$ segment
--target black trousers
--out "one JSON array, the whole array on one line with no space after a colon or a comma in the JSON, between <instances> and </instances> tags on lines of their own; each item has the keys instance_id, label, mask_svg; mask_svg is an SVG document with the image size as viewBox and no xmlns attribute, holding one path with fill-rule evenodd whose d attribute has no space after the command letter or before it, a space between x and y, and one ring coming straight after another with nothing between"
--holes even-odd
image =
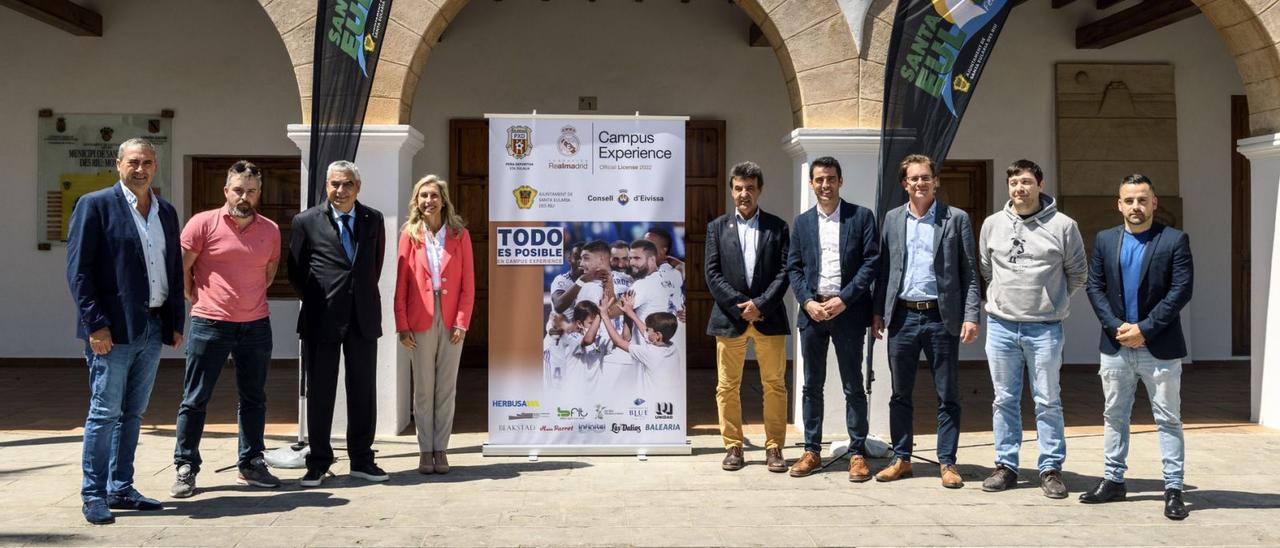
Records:
<instances>
[{"instance_id":1,"label":"black trousers","mask_svg":"<svg viewBox=\"0 0 1280 548\"><path fill-rule=\"evenodd\" d=\"M327 468L334 461L334 453L330 440L338 379L340 351L345 358L345 383L347 406L347 449L352 465L374 463L373 444L377 410L376 392L377 340L361 338L349 333L342 342L302 340L302 360L307 372L307 430L311 451L307 458L307 468Z\"/></svg>"}]
</instances>

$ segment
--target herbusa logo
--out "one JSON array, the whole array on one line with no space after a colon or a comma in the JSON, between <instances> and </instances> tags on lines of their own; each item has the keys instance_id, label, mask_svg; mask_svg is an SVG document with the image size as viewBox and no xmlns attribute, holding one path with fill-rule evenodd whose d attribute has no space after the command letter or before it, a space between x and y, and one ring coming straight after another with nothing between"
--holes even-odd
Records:
<instances>
[{"instance_id":1,"label":"herbusa logo","mask_svg":"<svg viewBox=\"0 0 1280 548\"><path fill-rule=\"evenodd\" d=\"M337 46L359 65L365 77L369 77L366 63L366 54L372 53L377 47L377 37L372 34L367 34L370 8L374 0L334 0L333 12L330 16L330 28L327 35L328 41ZM378 17L380 21L385 4L380 3Z\"/></svg>"},{"instance_id":2,"label":"herbusa logo","mask_svg":"<svg viewBox=\"0 0 1280 548\"><path fill-rule=\"evenodd\" d=\"M492 407L528 407L533 408L540 407L540 404L538 400L492 400Z\"/></svg>"}]
</instances>

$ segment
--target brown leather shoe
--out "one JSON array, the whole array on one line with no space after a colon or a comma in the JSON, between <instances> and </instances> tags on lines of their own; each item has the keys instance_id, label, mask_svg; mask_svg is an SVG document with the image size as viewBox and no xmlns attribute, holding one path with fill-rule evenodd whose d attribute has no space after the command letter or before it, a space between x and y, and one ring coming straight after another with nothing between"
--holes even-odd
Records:
<instances>
[{"instance_id":1,"label":"brown leather shoe","mask_svg":"<svg viewBox=\"0 0 1280 548\"><path fill-rule=\"evenodd\" d=\"M727 449L726 454L722 462L722 469L728 471L734 471L742 469L745 465L742 448L739 446L733 446Z\"/></svg>"},{"instance_id":2,"label":"brown leather shoe","mask_svg":"<svg viewBox=\"0 0 1280 548\"><path fill-rule=\"evenodd\" d=\"M955 465L944 465L946 464L940 466L941 482L945 488L955 489L963 487L963 480Z\"/></svg>"},{"instance_id":3,"label":"brown leather shoe","mask_svg":"<svg viewBox=\"0 0 1280 548\"><path fill-rule=\"evenodd\" d=\"M780 448L776 447L774 448L766 449L766 464L769 471L772 472L779 473L786 472L788 468L784 459Z\"/></svg>"},{"instance_id":4,"label":"brown leather shoe","mask_svg":"<svg viewBox=\"0 0 1280 548\"><path fill-rule=\"evenodd\" d=\"M801 458L792 465L789 470L790 477L803 477L811 474L818 470L821 466L821 458L817 452L809 451L805 451Z\"/></svg>"},{"instance_id":5,"label":"brown leather shoe","mask_svg":"<svg viewBox=\"0 0 1280 548\"><path fill-rule=\"evenodd\" d=\"M909 460L901 458L895 458L890 464L875 475L875 480L879 482L889 482L904 478L909 478L913 476L912 465Z\"/></svg>"},{"instance_id":6,"label":"brown leather shoe","mask_svg":"<svg viewBox=\"0 0 1280 548\"><path fill-rule=\"evenodd\" d=\"M849 481L861 483L870 480L872 476L868 465L864 456L860 455L854 455L850 457L849 470Z\"/></svg>"}]
</instances>

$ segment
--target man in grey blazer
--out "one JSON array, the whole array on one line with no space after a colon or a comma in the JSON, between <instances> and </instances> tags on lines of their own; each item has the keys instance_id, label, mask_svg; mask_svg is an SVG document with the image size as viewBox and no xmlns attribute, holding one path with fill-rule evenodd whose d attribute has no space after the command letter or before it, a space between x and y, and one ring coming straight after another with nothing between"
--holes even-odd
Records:
<instances>
[{"instance_id":1,"label":"man in grey blazer","mask_svg":"<svg viewBox=\"0 0 1280 548\"><path fill-rule=\"evenodd\" d=\"M929 363L938 397L937 453L942 484L949 489L964 486L956 467L961 408L959 402L958 371L959 344L977 339L980 302L975 241L969 215L936 199L938 181L931 158L913 153L904 158L900 165L900 179L910 201L890 211L885 217L881 242L882 256L873 299L873 328L876 338L881 338L888 319L888 350L892 379L892 394L890 402L890 427L895 459L875 476L877 481L892 481L912 475L913 417L912 395L922 349Z\"/></svg>"}]
</instances>

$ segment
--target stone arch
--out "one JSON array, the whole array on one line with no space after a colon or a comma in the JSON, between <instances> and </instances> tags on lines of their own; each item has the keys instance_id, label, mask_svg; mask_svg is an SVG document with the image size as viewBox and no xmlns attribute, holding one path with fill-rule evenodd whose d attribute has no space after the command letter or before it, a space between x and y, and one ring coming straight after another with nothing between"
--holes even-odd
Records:
<instances>
[{"instance_id":1,"label":"stone arch","mask_svg":"<svg viewBox=\"0 0 1280 548\"><path fill-rule=\"evenodd\" d=\"M860 56L837 0L738 0L738 4L762 30L777 57L790 98L795 127L878 127L880 112L880 84L890 25L883 20L883 12L892 10L890 0L877 0L871 11L876 16L867 50ZM366 124L408 124L414 95L433 45L469 0L394 0L366 116ZM303 121L309 120L315 21L314 0L259 0L280 34L292 61L298 86ZM878 75L863 89L859 88L867 70ZM865 60L875 56L880 45L879 62Z\"/></svg>"},{"instance_id":2,"label":"stone arch","mask_svg":"<svg viewBox=\"0 0 1280 548\"><path fill-rule=\"evenodd\" d=\"M1250 128L1252 136L1280 132L1280 2L1254 0L1194 0L1223 38L1231 55L1235 58L1238 71L1244 83L1250 110Z\"/></svg>"},{"instance_id":3,"label":"stone arch","mask_svg":"<svg viewBox=\"0 0 1280 548\"><path fill-rule=\"evenodd\" d=\"M879 128L883 77L894 13L892 0L874 0L863 23L864 45L855 44L838 0L738 0L738 4L760 28L775 52L788 90L795 127L815 128ZM1221 34L1235 60L1249 99L1251 132L1255 135L1280 132L1280 3L1260 0L1193 0ZM382 124L407 123L412 109L411 102L433 44L469 0L395 0L366 117L367 123ZM309 119L315 10L313 0L259 0L284 41L294 67L304 121Z\"/></svg>"}]
</instances>

